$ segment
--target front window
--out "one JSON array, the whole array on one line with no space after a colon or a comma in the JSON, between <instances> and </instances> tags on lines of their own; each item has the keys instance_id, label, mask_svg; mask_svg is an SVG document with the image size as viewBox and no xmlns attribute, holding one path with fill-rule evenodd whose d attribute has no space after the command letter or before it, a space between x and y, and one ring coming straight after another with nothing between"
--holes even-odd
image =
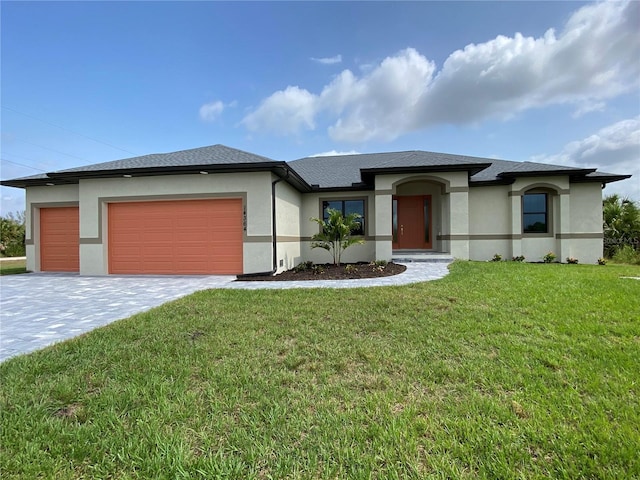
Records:
<instances>
[{"instance_id":1,"label":"front window","mask_svg":"<svg viewBox=\"0 0 640 480\"><path fill-rule=\"evenodd\" d=\"M523 233L548 233L548 195L545 193L530 193L523 196L522 210L523 214Z\"/></svg>"},{"instance_id":2,"label":"front window","mask_svg":"<svg viewBox=\"0 0 640 480\"><path fill-rule=\"evenodd\" d=\"M360 227L352 231L352 235L364 235L365 220L364 215L364 200L339 200L323 201L322 204L323 219L325 222L328 218L328 209L332 209L340 211L345 217L352 213L357 213L361 217L357 220Z\"/></svg>"}]
</instances>

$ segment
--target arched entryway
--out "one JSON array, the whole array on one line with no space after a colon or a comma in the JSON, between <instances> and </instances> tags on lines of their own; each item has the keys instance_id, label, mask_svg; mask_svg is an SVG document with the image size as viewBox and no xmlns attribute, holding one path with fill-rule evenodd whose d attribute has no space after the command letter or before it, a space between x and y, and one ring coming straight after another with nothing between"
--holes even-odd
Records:
<instances>
[{"instance_id":1,"label":"arched entryway","mask_svg":"<svg viewBox=\"0 0 640 480\"><path fill-rule=\"evenodd\" d=\"M443 215L443 210L448 210L448 205L446 193L447 185L441 181L431 178L411 178L395 184L393 189L392 204L392 247L394 251L416 251L421 250L444 251L439 237L448 225L447 215Z\"/></svg>"}]
</instances>

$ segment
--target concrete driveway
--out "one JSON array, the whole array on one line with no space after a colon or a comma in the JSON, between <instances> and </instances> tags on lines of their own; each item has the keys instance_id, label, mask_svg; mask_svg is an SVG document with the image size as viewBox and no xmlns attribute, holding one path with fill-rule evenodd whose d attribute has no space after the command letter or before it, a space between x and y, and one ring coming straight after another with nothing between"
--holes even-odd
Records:
<instances>
[{"instance_id":1,"label":"concrete driveway","mask_svg":"<svg viewBox=\"0 0 640 480\"><path fill-rule=\"evenodd\" d=\"M228 286L236 276L168 276L164 277L140 276L131 277L125 276L82 277L77 274L48 274L35 274L8 275L0 277L0 362L19 354L31 352L56 342L76 336L112 322L201 290Z\"/></svg>"}]
</instances>

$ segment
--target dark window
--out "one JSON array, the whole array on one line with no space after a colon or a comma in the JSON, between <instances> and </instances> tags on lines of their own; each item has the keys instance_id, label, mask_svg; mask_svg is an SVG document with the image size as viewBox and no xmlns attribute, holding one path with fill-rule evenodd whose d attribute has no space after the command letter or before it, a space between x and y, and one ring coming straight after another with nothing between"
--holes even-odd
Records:
<instances>
[{"instance_id":1,"label":"dark window","mask_svg":"<svg viewBox=\"0 0 640 480\"><path fill-rule=\"evenodd\" d=\"M360 215L358 222L360 227L352 231L352 235L364 235L365 220L364 217L364 200L334 200L330 201L322 201L323 217L324 222L328 219L327 209L333 209L342 212L343 216L346 216L352 213L356 213Z\"/></svg>"},{"instance_id":2,"label":"dark window","mask_svg":"<svg viewBox=\"0 0 640 480\"><path fill-rule=\"evenodd\" d=\"M522 210L523 212L523 233L548 233L548 196L544 193L530 193L523 196Z\"/></svg>"}]
</instances>

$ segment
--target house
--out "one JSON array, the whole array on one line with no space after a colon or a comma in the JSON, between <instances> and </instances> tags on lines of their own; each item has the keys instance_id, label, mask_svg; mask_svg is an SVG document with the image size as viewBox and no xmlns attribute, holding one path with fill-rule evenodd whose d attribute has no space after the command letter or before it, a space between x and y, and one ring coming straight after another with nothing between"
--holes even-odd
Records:
<instances>
[{"instance_id":1,"label":"house","mask_svg":"<svg viewBox=\"0 0 640 480\"><path fill-rule=\"evenodd\" d=\"M395 253L409 250L443 252L460 259L487 260L497 253L506 258L523 255L529 261L538 261L550 250L560 258L575 257L583 263L594 263L603 254L602 189L605 184L630 177L586 169L535 163L498 160L420 151L412 151L309 158L283 162L220 145L193 149L118 160L0 182L4 185L26 189L26 228L27 268L34 271L78 271L84 275L127 274L244 274L284 271L305 260L324 263L330 259L324 250L310 248L311 237L319 227L309 217L322 217L328 207L363 215L359 233L367 241L346 251L344 261L391 260Z\"/></svg>"}]
</instances>

